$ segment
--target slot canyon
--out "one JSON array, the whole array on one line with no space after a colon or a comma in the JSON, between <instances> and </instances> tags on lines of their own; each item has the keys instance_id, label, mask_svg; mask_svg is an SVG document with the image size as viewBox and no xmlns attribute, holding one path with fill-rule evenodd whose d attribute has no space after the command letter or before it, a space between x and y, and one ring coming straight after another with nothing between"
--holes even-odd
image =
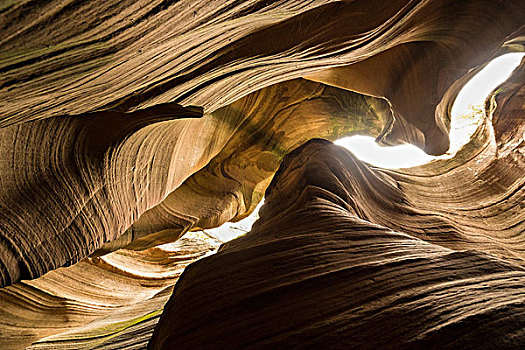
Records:
<instances>
[{"instance_id":1,"label":"slot canyon","mask_svg":"<svg viewBox=\"0 0 525 350\"><path fill-rule=\"evenodd\" d=\"M448 158L453 105L462 88L491 61L505 55L525 52L525 0L148 0L4 0L0 2L0 349L525 349L525 58L485 99L480 120L468 141ZM371 136L382 146L413 144L436 159L414 167L386 168L364 162L334 141L354 135ZM259 206L258 219L237 238L223 236L216 228L248 218Z\"/></svg>"}]
</instances>

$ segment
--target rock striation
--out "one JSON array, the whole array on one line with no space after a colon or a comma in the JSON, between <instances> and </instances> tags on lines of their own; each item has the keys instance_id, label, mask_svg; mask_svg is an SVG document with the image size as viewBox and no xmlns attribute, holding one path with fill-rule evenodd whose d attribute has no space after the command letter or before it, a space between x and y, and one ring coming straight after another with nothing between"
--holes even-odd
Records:
<instances>
[{"instance_id":1,"label":"rock striation","mask_svg":"<svg viewBox=\"0 0 525 350\"><path fill-rule=\"evenodd\" d=\"M210 226L241 217L253 208L281 157L265 156L262 167L220 176L249 184L246 191L226 187L218 196L228 192L224 200L211 201L209 212L197 213L190 202L177 209L167 197L207 164L213 172L244 132L237 132L241 124L247 126L246 134L258 135L245 121L258 118L281 117L295 107L302 113L338 117L349 108L332 100L323 106L309 106L310 98L330 84L341 88L343 92L327 92L326 98L351 90L386 99L376 102L382 123L369 122L349 129L378 136L384 142L412 142L435 154L446 152L448 141L449 110L460 79L503 50L520 48L522 20L519 1L462 1L393 1L343 2L323 1L270 3L254 1L153 2L127 1L76 1L39 3L30 0L19 3L7 3L0 14L1 48L0 112L2 180L0 285L5 286L77 262L130 229L122 240L102 249L102 253L131 244L130 248L142 248L175 239L194 225ZM335 137L350 133L338 122L318 133L307 124L268 124L275 134L302 131L279 150L281 154L312 137ZM321 83L316 91L311 84L294 94L301 76ZM150 214L156 218L129 228L142 214L167 200ZM203 190L189 184L189 202ZM273 150L280 141L278 136L262 148ZM152 237L143 238L158 231L173 230ZM288 103L279 96L289 90Z\"/></svg>"},{"instance_id":2,"label":"rock striation","mask_svg":"<svg viewBox=\"0 0 525 350\"><path fill-rule=\"evenodd\" d=\"M181 239L167 247L153 248L140 252L124 250L98 258L87 258L71 267L55 270L35 280L21 282L0 290L0 343L3 349L55 349L59 348L78 349L111 348L111 344L139 348L145 348L164 305L171 294L173 286L185 267L190 263L216 250L219 244L195 237Z\"/></svg>"},{"instance_id":3,"label":"rock striation","mask_svg":"<svg viewBox=\"0 0 525 350\"><path fill-rule=\"evenodd\" d=\"M359 212L356 202L365 201L370 197L359 198L359 182L355 180L354 171L362 171L371 180L382 181L365 172L367 166L358 162L349 152L324 140L313 140L286 156L267 191L259 219L250 233L222 246L217 254L199 261L188 267L179 280L150 342L150 349L210 349L220 347L232 349L303 348L307 344L309 348L416 349L476 349L483 348L518 349L525 345L524 323L525 303L525 270L522 266L492 256L478 250L449 249L362 219L366 214ZM385 181L374 196L391 195L395 187ZM454 246L453 238L447 245Z\"/></svg>"},{"instance_id":4,"label":"rock striation","mask_svg":"<svg viewBox=\"0 0 525 350\"><path fill-rule=\"evenodd\" d=\"M525 23L522 0L402 0L388 1L278 0L152 0L25 0L0 2L0 348L101 348L144 349L183 267L214 250L218 242L182 235L245 218L268 193L262 217L250 235L225 245L217 255L194 264L177 285L150 347L195 346L261 347L282 344L292 347L322 344L388 347L523 347L521 286L525 255L524 167L525 63L487 99L486 118L470 142L453 158L410 169L386 170L368 166L326 141L353 134L372 135L382 144L413 143L432 155L447 152L451 106L464 83L494 57L513 51L525 51ZM157 247L174 241L172 248Z\"/></svg>"}]
</instances>

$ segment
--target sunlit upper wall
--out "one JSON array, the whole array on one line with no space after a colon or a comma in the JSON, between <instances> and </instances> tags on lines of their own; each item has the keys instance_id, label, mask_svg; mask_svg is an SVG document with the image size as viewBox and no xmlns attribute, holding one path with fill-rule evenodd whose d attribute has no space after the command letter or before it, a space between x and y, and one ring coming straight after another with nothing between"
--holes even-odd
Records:
<instances>
[{"instance_id":1,"label":"sunlit upper wall","mask_svg":"<svg viewBox=\"0 0 525 350\"><path fill-rule=\"evenodd\" d=\"M385 168L406 168L421 165L435 159L451 157L464 145L469 141L484 116L484 102L489 93L508 78L513 70L517 67L524 56L524 53L511 53L499 57L493 60L468 82L460 92L455 101L451 113L450 149L444 156L436 157L428 155L417 147L409 144L390 147L379 146L372 137L364 136L354 136L337 140L336 144L345 147L360 159L373 165Z\"/></svg>"},{"instance_id":2,"label":"sunlit upper wall","mask_svg":"<svg viewBox=\"0 0 525 350\"><path fill-rule=\"evenodd\" d=\"M487 96L499 85L505 81L519 64L525 53L511 53L496 58L490 62L487 66L470 80L459 93L453 105L451 113L451 130L450 135L451 145L448 153L453 154L459 150L463 145L467 143L480 123L484 113L484 106Z\"/></svg>"}]
</instances>

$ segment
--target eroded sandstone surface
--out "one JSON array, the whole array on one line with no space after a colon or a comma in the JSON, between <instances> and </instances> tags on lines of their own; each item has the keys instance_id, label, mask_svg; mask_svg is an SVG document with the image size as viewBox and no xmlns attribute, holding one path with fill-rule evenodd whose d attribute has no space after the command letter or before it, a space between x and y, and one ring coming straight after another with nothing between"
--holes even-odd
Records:
<instances>
[{"instance_id":1,"label":"eroded sandstone surface","mask_svg":"<svg viewBox=\"0 0 525 350\"><path fill-rule=\"evenodd\" d=\"M373 135L382 144L412 143L435 155L447 152L451 107L463 84L493 58L511 51L525 52L525 4L522 0L268 1L21 0L0 2L0 299L0 347L5 349L36 348L145 348L156 326L151 348L318 347L459 348L523 348L523 284L525 252L525 62L486 101L485 119L470 142L452 158L409 169L387 170L370 167L328 141L355 134ZM182 270L191 262L213 253L219 244L215 240L182 235L245 218L267 193L260 219L250 234L222 246L219 252L192 265L177 283Z\"/></svg>"},{"instance_id":2,"label":"eroded sandstone surface","mask_svg":"<svg viewBox=\"0 0 525 350\"><path fill-rule=\"evenodd\" d=\"M217 254L194 263L183 273L167 305L150 344L151 349L168 349L174 347L182 349L246 348L255 349L284 348L301 349L305 347L332 349L424 349L455 349L500 348L517 349L525 346L525 286L525 268L476 250L452 249L426 242L408 234L400 233L361 218L364 214L356 208L355 178L352 169L364 170L367 166L359 163L349 152L324 140L313 140L287 155L269 188L259 219L250 233L222 246ZM392 186L396 190L396 184L385 182L385 187Z\"/></svg>"}]
</instances>

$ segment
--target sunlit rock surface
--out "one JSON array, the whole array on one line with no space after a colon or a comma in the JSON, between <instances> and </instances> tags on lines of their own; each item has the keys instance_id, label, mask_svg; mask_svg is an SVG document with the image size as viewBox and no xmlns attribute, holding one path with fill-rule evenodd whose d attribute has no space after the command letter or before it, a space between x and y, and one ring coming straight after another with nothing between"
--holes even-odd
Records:
<instances>
[{"instance_id":1,"label":"sunlit rock surface","mask_svg":"<svg viewBox=\"0 0 525 350\"><path fill-rule=\"evenodd\" d=\"M346 349L351 348L519 349L525 346L524 241L524 132L524 62L508 80L493 93L487 104L491 119L478 130L478 135L452 160L439 161L402 173L371 168L357 159L349 152L324 140L312 140L286 156L266 193L265 203L251 232L222 246L217 254L202 260L188 268L176 286L150 344L152 349L225 347L232 348L303 348L305 344L312 348Z\"/></svg>"},{"instance_id":2,"label":"sunlit rock surface","mask_svg":"<svg viewBox=\"0 0 525 350\"><path fill-rule=\"evenodd\" d=\"M144 348L180 273L188 263L214 250L218 242L198 235L178 242L185 233L211 228L246 217L260 201L285 155L314 137L333 140L354 134L368 134L384 144L412 143L435 155L447 151L452 102L464 83L494 57L510 51L524 51L523 2L514 0L418 1L195 1L91 0L45 1L5 1L0 4L0 287L0 348ZM302 199L294 202L299 193L309 194L315 204L319 200L309 181L338 179L319 212L309 205L289 237L318 231L316 224L343 214L348 223L341 238L359 231L357 241L342 244L344 252L368 263L382 260L367 242L379 239L386 255L399 244L417 248L398 251L400 266L410 266L410 254L422 254L421 277L457 281L470 278L498 306L479 319L486 308L474 290L470 296L444 288L443 296L428 295L415 310L444 307L441 315L412 313L404 325L423 324L421 329L398 339L406 344L443 340L458 319L446 310L446 305L467 305L467 329L485 330L487 335L471 338L472 347L507 337L504 345L522 347L519 325L519 298L524 252L524 70L523 66L487 99L487 116L470 143L453 158L402 171L388 171L369 167L328 143L324 154L304 158L296 167L304 176L288 176L275 182L269 193L281 193L280 185L296 192L266 205L265 214L252 233L190 270L188 286L199 276L229 282L236 271L253 272L243 264L253 257L268 258L259 242L278 233L281 219L295 216ZM253 291L274 289L276 281L293 286L287 292L294 298L294 277L277 268L274 281L263 275ZM176 335L165 323L185 322L169 311L152 344L159 347ZM183 307L196 313L184 316L196 320L202 300L194 300L194 295L183 294L184 306L174 298L169 308ZM239 255L238 265L212 271L209 261L221 261L228 251L245 252ZM297 253L303 243L299 238L274 246L278 258ZM324 269L315 257L321 250L296 261L295 269ZM330 227L304 244L332 244ZM333 289L355 293L351 282L337 279ZM301 326L291 321L283 335L308 328L306 317ZM354 321L360 314L343 302L347 318ZM398 282L385 289L385 300L392 300ZM383 279L411 282L387 270ZM269 311L260 327L276 327ZM338 324L327 322L328 334L338 334ZM232 312L232 319L249 316L247 311ZM371 283L372 292L380 294L384 285ZM210 285L197 292L223 293ZM175 241L171 251L155 246ZM489 327L502 331L488 340ZM318 291L320 304L331 293ZM494 285L482 281L495 273ZM231 295L249 297L231 287ZM411 306L398 302L401 314ZM268 308L283 308L269 299ZM184 280L173 295L184 292ZM342 266L354 266L350 257ZM454 266L443 272L437 266Z\"/></svg>"},{"instance_id":3,"label":"sunlit rock surface","mask_svg":"<svg viewBox=\"0 0 525 350\"><path fill-rule=\"evenodd\" d=\"M46 348L53 349L59 346L72 349L87 349L103 345L116 337L125 337L129 332L133 337L131 345L145 347L164 304L171 293L173 286L185 267L190 263L216 249L219 244L197 238L183 238L168 247L154 248L141 252L124 250L98 258L87 258L71 267L50 272L39 279L23 282L0 290L0 306L1 310L0 327L0 340L4 349L24 348L39 340L33 347L37 349ZM146 333L145 339L137 337L136 331Z\"/></svg>"}]
</instances>

